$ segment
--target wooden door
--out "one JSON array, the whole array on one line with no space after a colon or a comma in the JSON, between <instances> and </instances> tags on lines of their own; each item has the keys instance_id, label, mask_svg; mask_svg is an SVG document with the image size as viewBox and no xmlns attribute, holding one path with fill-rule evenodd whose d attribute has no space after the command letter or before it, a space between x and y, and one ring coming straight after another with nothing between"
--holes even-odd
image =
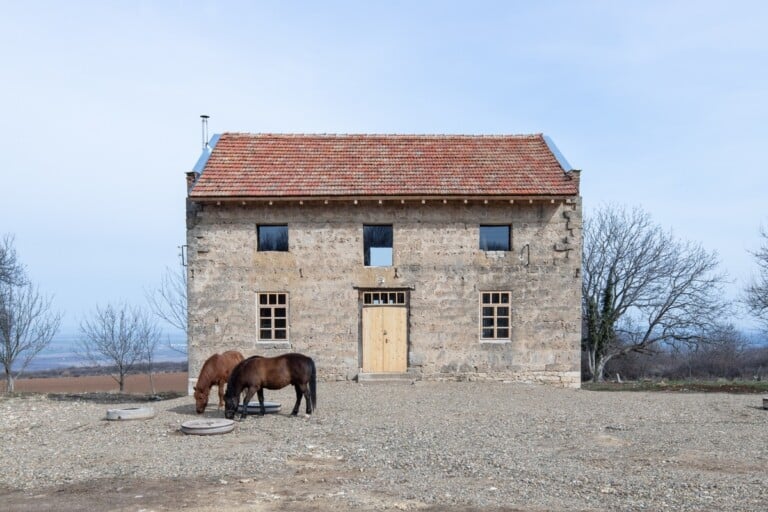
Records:
<instances>
[{"instance_id":1,"label":"wooden door","mask_svg":"<svg viewBox=\"0 0 768 512\"><path fill-rule=\"evenodd\" d=\"M407 306L403 305L374 305L364 306L362 310L362 367L364 373L404 373L407 369Z\"/></svg>"}]
</instances>

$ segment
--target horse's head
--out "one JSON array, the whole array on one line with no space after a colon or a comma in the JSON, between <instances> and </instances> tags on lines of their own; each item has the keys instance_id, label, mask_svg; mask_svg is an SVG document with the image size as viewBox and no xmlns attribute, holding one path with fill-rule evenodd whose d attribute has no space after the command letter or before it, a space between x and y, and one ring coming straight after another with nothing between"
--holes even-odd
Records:
<instances>
[{"instance_id":1,"label":"horse's head","mask_svg":"<svg viewBox=\"0 0 768 512\"><path fill-rule=\"evenodd\" d=\"M233 419L235 415L239 401L239 397L236 395L230 395L229 393L224 397L225 404L225 408L224 415L226 419Z\"/></svg>"},{"instance_id":2,"label":"horse's head","mask_svg":"<svg viewBox=\"0 0 768 512\"><path fill-rule=\"evenodd\" d=\"M194 396L196 403L196 412L201 415L204 412L208 402L209 396L209 389L198 388L196 385L193 389L194 389Z\"/></svg>"}]
</instances>

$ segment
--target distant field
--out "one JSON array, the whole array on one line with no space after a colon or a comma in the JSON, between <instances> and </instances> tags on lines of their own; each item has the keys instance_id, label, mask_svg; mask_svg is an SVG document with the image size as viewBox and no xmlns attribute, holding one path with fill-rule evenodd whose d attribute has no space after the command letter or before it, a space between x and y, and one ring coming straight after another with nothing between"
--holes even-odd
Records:
<instances>
[{"instance_id":1,"label":"distant field","mask_svg":"<svg viewBox=\"0 0 768 512\"><path fill-rule=\"evenodd\" d=\"M595 383L589 382L582 383L582 388L593 391L647 391L670 392L703 392L748 394L753 393L768 393L768 381L732 381L720 380L710 381L696 380L694 381L632 381L620 383L614 382Z\"/></svg>"}]
</instances>

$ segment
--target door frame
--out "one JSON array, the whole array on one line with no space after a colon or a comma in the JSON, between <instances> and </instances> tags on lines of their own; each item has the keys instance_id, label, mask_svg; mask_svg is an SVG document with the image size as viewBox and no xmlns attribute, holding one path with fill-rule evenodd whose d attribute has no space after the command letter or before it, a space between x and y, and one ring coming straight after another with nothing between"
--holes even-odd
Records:
<instances>
[{"instance_id":1,"label":"door frame","mask_svg":"<svg viewBox=\"0 0 768 512\"><path fill-rule=\"evenodd\" d=\"M363 350L364 342L363 309L368 308L391 307L405 308L406 317L405 322L405 366L407 371L409 367L410 339L410 296L411 288L358 288L358 367L360 372L363 373ZM382 294L386 294L386 302L382 303ZM395 301L391 301L393 293ZM377 302L376 298L377 293L379 298Z\"/></svg>"}]
</instances>

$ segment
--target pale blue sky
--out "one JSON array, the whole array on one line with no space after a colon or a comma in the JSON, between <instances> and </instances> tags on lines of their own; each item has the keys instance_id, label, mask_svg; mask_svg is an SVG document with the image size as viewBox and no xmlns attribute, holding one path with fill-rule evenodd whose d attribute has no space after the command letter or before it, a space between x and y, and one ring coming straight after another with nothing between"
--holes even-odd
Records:
<instances>
[{"instance_id":1,"label":"pale blue sky","mask_svg":"<svg viewBox=\"0 0 768 512\"><path fill-rule=\"evenodd\" d=\"M184 175L198 159L201 141L199 114L211 114L210 131L329 133L446 133L479 134L542 133L551 136L570 163L581 170L585 213L604 202L642 206L666 229L717 252L735 283L728 291L734 298L756 268L747 250L759 247L758 226L768 223L768 203L764 197L768 127L768 1L629 1L413 2L139 2L0 2L0 75L2 163L0 233L15 233L17 250L33 278L66 314L63 331L75 332L80 319L97 305L124 300L144 304L144 289L156 285L165 267L177 263L177 247L185 242Z\"/></svg>"}]
</instances>

